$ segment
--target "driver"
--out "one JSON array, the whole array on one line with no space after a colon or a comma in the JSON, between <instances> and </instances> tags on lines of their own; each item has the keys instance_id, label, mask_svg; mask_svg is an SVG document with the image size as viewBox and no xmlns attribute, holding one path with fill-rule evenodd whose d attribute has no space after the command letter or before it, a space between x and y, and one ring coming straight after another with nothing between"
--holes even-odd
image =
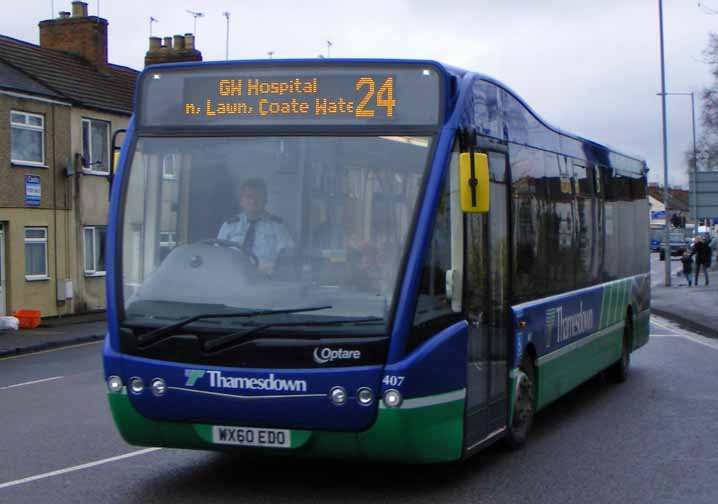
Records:
<instances>
[{"instance_id":1,"label":"driver","mask_svg":"<svg viewBox=\"0 0 718 504\"><path fill-rule=\"evenodd\" d=\"M294 247L294 242L286 226L280 218L266 211L265 207L268 199L266 183L260 178L246 180L241 186L239 199L241 210L239 214L227 220L221 227L216 238L238 243L243 249L255 255L258 260L258 268L265 273L272 273L281 250Z\"/></svg>"}]
</instances>

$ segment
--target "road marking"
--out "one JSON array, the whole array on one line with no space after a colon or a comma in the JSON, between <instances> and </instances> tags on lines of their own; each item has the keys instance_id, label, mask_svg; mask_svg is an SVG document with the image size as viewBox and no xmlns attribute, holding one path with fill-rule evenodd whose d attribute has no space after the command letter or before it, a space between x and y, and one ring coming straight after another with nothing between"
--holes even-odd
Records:
<instances>
[{"instance_id":1,"label":"road marking","mask_svg":"<svg viewBox=\"0 0 718 504\"><path fill-rule=\"evenodd\" d=\"M105 342L101 339L101 340L61 347L53 349L46 350L18 355L5 357L0 358L0 361L29 357L47 353L54 352L76 348Z\"/></svg>"},{"instance_id":2,"label":"road marking","mask_svg":"<svg viewBox=\"0 0 718 504\"><path fill-rule=\"evenodd\" d=\"M661 334L659 335L651 335L651 337L655 336L656 337L673 337L685 339L701 345L705 346L714 350L718 350L718 344L712 344L705 341L700 340L695 337L683 334L675 334L665 335Z\"/></svg>"},{"instance_id":3,"label":"road marking","mask_svg":"<svg viewBox=\"0 0 718 504\"><path fill-rule=\"evenodd\" d=\"M40 383L64 378L64 376L56 376L54 377L53 377L42 379L27 382L0 387L0 390L4 390L22 386Z\"/></svg>"},{"instance_id":4,"label":"road marking","mask_svg":"<svg viewBox=\"0 0 718 504\"><path fill-rule=\"evenodd\" d=\"M667 325L657 321L653 316L651 322L659 327L673 332L673 334L651 334L650 337L677 337L682 338L707 347L718 351L718 342L715 340L696 335L690 335L682 331L678 328Z\"/></svg>"},{"instance_id":5,"label":"road marking","mask_svg":"<svg viewBox=\"0 0 718 504\"><path fill-rule=\"evenodd\" d=\"M8 488L38 480L85 469L112 462L153 452L162 449L160 448L149 448L141 450L84 464L57 470L29 477L0 484L0 489Z\"/></svg>"}]
</instances>

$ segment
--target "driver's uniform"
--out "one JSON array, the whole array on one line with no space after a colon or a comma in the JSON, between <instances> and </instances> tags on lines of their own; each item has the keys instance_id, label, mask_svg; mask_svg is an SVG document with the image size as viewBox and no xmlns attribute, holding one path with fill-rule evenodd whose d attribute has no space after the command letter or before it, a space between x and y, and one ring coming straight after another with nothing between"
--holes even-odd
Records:
<instances>
[{"instance_id":1,"label":"driver's uniform","mask_svg":"<svg viewBox=\"0 0 718 504\"><path fill-rule=\"evenodd\" d=\"M286 226L280 218L264 211L255 219L250 219L246 213L241 213L233 217L222 225L217 235L218 239L235 242L252 252L257 258L259 262L258 267L261 271L269 272L273 271L277 259L282 249L294 248L294 242Z\"/></svg>"}]
</instances>

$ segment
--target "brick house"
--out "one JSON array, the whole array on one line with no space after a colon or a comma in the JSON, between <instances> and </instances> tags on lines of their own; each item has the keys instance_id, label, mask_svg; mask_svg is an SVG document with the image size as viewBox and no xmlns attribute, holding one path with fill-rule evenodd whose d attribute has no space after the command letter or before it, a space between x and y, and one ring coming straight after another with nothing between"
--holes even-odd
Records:
<instances>
[{"instance_id":1,"label":"brick house","mask_svg":"<svg viewBox=\"0 0 718 504\"><path fill-rule=\"evenodd\" d=\"M41 310L43 316L55 316L105 308L105 232L107 220L110 143L113 132L126 127L132 111L137 71L109 63L107 59L107 20L87 14L87 3L72 2L73 13L62 12L58 18L39 22L40 46L0 35L0 316L21 308Z\"/></svg>"}]
</instances>

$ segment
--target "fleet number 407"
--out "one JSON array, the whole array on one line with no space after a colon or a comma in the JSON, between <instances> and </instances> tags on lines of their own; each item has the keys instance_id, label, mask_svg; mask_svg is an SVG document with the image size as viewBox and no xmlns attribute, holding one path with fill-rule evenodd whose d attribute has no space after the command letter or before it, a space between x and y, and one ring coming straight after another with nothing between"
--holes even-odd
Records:
<instances>
[{"instance_id":1,"label":"fleet number 407","mask_svg":"<svg viewBox=\"0 0 718 504\"><path fill-rule=\"evenodd\" d=\"M405 377L404 376L392 375L387 375L383 378L382 382L384 385L391 386L401 386L404 381Z\"/></svg>"}]
</instances>

